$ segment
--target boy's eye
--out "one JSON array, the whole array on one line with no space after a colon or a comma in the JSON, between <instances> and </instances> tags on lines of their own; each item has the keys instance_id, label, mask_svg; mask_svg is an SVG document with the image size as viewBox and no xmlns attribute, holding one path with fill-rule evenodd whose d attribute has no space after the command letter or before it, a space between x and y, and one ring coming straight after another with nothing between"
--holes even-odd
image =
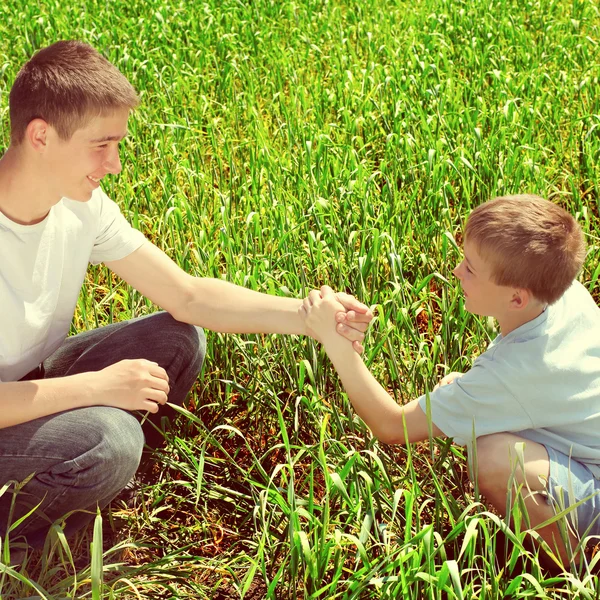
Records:
<instances>
[{"instance_id":1,"label":"boy's eye","mask_svg":"<svg viewBox=\"0 0 600 600\"><path fill-rule=\"evenodd\" d=\"M471 269L470 269L468 265L466 265L466 269L469 274L472 274L473 273Z\"/></svg>"}]
</instances>

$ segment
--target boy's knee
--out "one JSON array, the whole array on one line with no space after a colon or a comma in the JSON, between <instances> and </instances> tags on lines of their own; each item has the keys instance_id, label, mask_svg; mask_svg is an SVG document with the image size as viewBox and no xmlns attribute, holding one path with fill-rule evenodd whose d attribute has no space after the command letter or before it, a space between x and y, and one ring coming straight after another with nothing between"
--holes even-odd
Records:
<instances>
[{"instance_id":1,"label":"boy's knee","mask_svg":"<svg viewBox=\"0 0 600 600\"><path fill-rule=\"evenodd\" d=\"M506 490L506 486L511 469L511 461L510 456L515 454L509 451L510 442L505 434L499 433L478 437L476 440L476 459L473 465L479 487L483 491L500 487Z\"/></svg>"}]
</instances>

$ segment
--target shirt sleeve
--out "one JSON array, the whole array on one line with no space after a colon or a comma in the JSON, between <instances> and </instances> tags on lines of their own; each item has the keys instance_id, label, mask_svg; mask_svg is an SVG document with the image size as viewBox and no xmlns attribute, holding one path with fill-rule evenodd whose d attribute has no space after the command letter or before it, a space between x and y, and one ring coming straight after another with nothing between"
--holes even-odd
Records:
<instances>
[{"instance_id":1,"label":"shirt sleeve","mask_svg":"<svg viewBox=\"0 0 600 600\"><path fill-rule=\"evenodd\" d=\"M484 363L476 361L472 369L451 384L439 388L429 393L429 403L432 421L446 436L454 438L455 443L466 445L473 441L473 433L476 437L499 432L511 432L532 428L533 423L527 411L508 389L503 384L501 377ZM418 399L420 408L427 414L427 396L423 395Z\"/></svg>"},{"instance_id":2,"label":"shirt sleeve","mask_svg":"<svg viewBox=\"0 0 600 600\"><path fill-rule=\"evenodd\" d=\"M99 189L98 230L90 258L90 263L94 264L122 259L136 250L144 243L146 239L142 233L131 226L122 214L118 206Z\"/></svg>"}]
</instances>

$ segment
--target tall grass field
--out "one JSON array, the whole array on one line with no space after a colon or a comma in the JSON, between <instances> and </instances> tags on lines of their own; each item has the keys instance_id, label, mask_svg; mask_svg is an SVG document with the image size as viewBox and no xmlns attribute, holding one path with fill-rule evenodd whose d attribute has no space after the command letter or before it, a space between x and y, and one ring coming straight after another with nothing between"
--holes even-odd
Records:
<instances>
[{"instance_id":1,"label":"tall grass field","mask_svg":"<svg viewBox=\"0 0 600 600\"><path fill-rule=\"evenodd\" d=\"M465 370L496 334L496 323L467 314L453 268L461 258L461 230L471 209L495 195L532 192L549 198L577 216L590 248L580 280L600 301L600 11L596 0L76 0L3 0L0 6L0 150L9 144L8 92L20 66L38 49L60 39L80 39L94 45L128 77L142 96L121 149L123 171L103 186L131 222L189 273L223 279L273 295L302 297L321 284L352 293L377 311L365 342L364 361L400 404L431 390L444 373ZM114 502L76 539L65 539L60 521L53 526L44 549L12 560L18 540L3 539L0 554L0 598L213 599L401 599L600 598L596 556L572 569L548 568L517 510L510 521L493 512L468 479L466 450L442 438L418 445L388 446L378 442L353 411L323 350L310 338L263 335L227 335L209 332L205 368L164 448L145 462L133 503ZM73 333L153 312L157 308L101 267L91 267L77 305Z\"/></svg>"}]
</instances>

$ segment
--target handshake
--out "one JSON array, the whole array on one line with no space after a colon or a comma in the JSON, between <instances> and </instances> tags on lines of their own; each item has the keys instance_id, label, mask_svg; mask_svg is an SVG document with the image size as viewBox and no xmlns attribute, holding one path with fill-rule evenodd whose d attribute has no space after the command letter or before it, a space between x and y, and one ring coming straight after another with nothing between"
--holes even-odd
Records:
<instances>
[{"instance_id":1,"label":"handshake","mask_svg":"<svg viewBox=\"0 0 600 600\"><path fill-rule=\"evenodd\" d=\"M340 341L340 336L350 341L355 351L361 354L364 349L362 343L367 329L373 317L371 309L348 294L340 292L336 293L330 286L323 286L318 290L312 290L297 311L305 325L306 333L324 345Z\"/></svg>"}]
</instances>

